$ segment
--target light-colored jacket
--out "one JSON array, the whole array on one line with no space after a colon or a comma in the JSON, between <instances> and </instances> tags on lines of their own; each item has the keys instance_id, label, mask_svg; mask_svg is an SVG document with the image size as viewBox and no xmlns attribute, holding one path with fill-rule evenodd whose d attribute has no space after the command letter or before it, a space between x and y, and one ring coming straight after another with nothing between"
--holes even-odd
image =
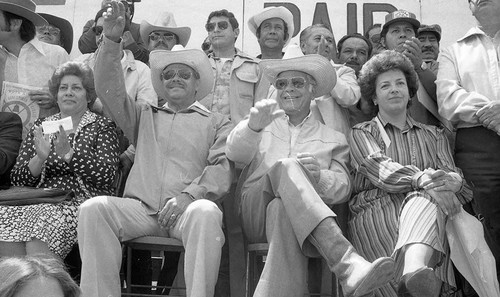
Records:
<instances>
[{"instance_id":1,"label":"light-colored jacket","mask_svg":"<svg viewBox=\"0 0 500 297\"><path fill-rule=\"evenodd\" d=\"M478 27L474 27L455 43L441 51L438 59L439 67L436 83L437 87L438 106L440 115L452 122L455 127L461 128L481 126L475 113L482 107L494 101L500 101L500 65L497 58L500 54L499 33L496 34L495 43Z\"/></svg>"},{"instance_id":2,"label":"light-colored jacket","mask_svg":"<svg viewBox=\"0 0 500 297\"><path fill-rule=\"evenodd\" d=\"M302 125L294 146L291 148L291 135L287 118L284 116L275 120L260 132L255 132L248 127L248 119L241 121L229 135L226 148L226 154L230 160L248 166L248 176L242 187L242 193L256 182L279 160L285 158L296 158L297 154L307 152L313 154L320 164L321 174L320 180L317 186L318 193L327 205L344 202L349 198L351 182L348 168L349 160L349 147L344 135L329 128L312 117L308 117Z\"/></svg>"}]
</instances>

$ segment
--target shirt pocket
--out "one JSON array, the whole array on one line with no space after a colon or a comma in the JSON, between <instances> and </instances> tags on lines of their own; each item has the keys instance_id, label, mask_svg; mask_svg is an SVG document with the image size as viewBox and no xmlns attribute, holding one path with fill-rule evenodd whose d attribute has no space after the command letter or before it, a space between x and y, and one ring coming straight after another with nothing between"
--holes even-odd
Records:
<instances>
[{"instance_id":1,"label":"shirt pocket","mask_svg":"<svg viewBox=\"0 0 500 297\"><path fill-rule=\"evenodd\" d=\"M248 99L253 101L254 95L254 87L258 80L258 76L255 72L244 69L237 69L235 72L236 78L238 79L238 83L236 84L237 92L238 96L242 99Z\"/></svg>"}]
</instances>

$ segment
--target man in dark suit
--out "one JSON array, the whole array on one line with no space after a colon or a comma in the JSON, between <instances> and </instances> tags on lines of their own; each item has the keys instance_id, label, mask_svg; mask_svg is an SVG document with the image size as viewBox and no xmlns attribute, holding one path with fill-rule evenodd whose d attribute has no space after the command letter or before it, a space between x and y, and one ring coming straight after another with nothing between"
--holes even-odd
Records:
<instances>
[{"instance_id":1,"label":"man in dark suit","mask_svg":"<svg viewBox=\"0 0 500 297\"><path fill-rule=\"evenodd\" d=\"M10 172L16 160L22 140L22 122L19 116L16 114L8 112L0 112L0 189L10 186Z\"/></svg>"}]
</instances>

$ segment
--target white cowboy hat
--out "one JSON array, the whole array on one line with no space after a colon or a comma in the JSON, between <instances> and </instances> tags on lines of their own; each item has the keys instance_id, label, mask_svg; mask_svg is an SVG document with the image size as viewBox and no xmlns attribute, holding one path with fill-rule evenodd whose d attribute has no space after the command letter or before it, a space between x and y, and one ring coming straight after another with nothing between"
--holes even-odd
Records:
<instances>
[{"instance_id":1,"label":"white cowboy hat","mask_svg":"<svg viewBox=\"0 0 500 297\"><path fill-rule=\"evenodd\" d=\"M36 4L30 0L0 0L0 10L12 13L25 18L32 22L36 26L40 26L49 24L45 19L35 12L36 8Z\"/></svg>"},{"instance_id":2,"label":"white cowboy hat","mask_svg":"<svg viewBox=\"0 0 500 297\"><path fill-rule=\"evenodd\" d=\"M281 72L288 71L300 71L309 74L315 79L316 83L315 91L314 94L316 98L330 93L336 84L337 77L335 69L329 60L318 54L307 55L288 59L272 59L262 60L259 64L264 74L270 82L274 82L276 78Z\"/></svg>"},{"instance_id":3,"label":"white cowboy hat","mask_svg":"<svg viewBox=\"0 0 500 297\"><path fill-rule=\"evenodd\" d=\"M262 23L266 20L272 18L278 18L282 19L285 23L287 27L288 35L287 39L285 39L285 46L289 42L293 35L294 31L294 22L292 13L286 8L282 6L278 6L276 7L268 7L259 13L251 17L248 21L249 28L252 33L256 35L257 30Z\"/></svg>"},{"instance_id":4,"label":"white cowboy hat","mask_svg":"<svg viewBox=\"0 0 500 297\"><path fill-rule=\"evenodd\" d=\"M196 49L184 49L180 46L176 45L171 51L167 50L154 50L150 53L149 60L151 71L151 78L154 89L160 98L167 98L161 75L164 69L171 64L184 64L197 71L200 76L198 89L195 96L196 101L202 99L212 91L215 79L210 61L203 51Z\"/></svg>"},{"instance_id":5,"label":"white cowboy hat","mask_svg":"<svg viewBox=\"0 0 500 297\"><path fill-rule=\"evenodd\" d=\"M159 16L155 22L155 25L153 25L148 22L143 20L140 25L140 33L145 45L149 44L149 35L154 31L166 31L174 33L178 38L180 44L185 47L190 39L191 31L190 27L177 27L173 14L170 12L162 12Z\"/></svg>"}]
</instances>

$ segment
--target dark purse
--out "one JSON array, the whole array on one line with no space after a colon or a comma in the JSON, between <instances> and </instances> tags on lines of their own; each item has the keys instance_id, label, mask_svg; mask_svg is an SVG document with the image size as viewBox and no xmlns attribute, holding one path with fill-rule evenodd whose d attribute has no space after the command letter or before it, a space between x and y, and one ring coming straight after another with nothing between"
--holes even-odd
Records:
<instances>
[{"instance_id":1,"label":"dark purse","mask_svg":"<svg viewBox=\"0 0 500 297\"><path fill-rule=\"evenodd\" d=\"M73 191L69 190L65 190L54 188L40 188L20 186L13 186L8 189L4 190L0 190L0 205L17 206L38 204L45 203L49 203L54 204L62 202L71 200L75 195Z\"/></svg>"}]
</instances>

